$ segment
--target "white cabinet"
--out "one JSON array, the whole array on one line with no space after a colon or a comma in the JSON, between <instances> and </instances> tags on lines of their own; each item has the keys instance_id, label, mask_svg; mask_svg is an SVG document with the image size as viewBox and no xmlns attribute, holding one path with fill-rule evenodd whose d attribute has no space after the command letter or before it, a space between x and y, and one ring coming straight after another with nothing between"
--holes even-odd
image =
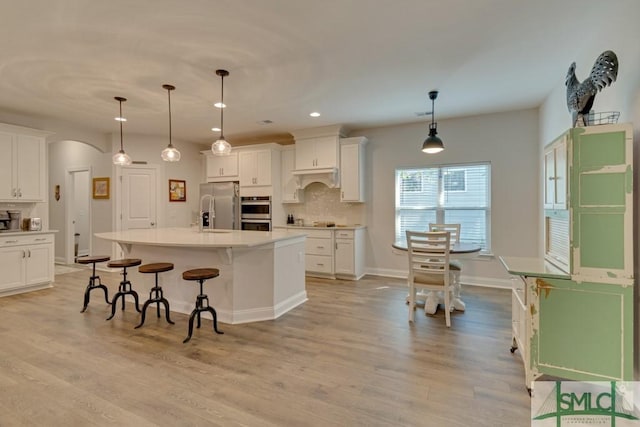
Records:
<instances>
[{"instance_id":1,"label":"white cabinet","mask_svg":"<svg viewBox=\"0 0 640 427\"><path fill-rule=\"evenodd\" d=\"M216 156L212 154L207 154L206 161L206 172L207 182L227 181L239 179L238 154L237 152L233 152L226 156Z\"/></svg>"},{"instance_id":2,"label":"white cabinet","mask_svg":"<svg viewBox=\"0 0 640 427\"><path fill-rule=\"evenodd\" d=\"M0 152L4 153L0 157L0 201L8 201L41 202L45 200L46 164L46 153L45 132L8 125L0 125Z\"/></svg>"},{"instance_id":3,"label":"white cabinet","mask_svg":"<svg viewBox=\"0 0 640 427\"><path fill-rule=\"evenodd\" d=\"M296 140L295 147L295 161L297 170L308 169L318 169L337 168L339 165L339 136L325 136L320 137Z\"/></svg>"},{"instance_id":4,"label":"white cabinet","mask_svg":"<svg viewBox=\"0 0 640 427\"><path fill-rule=\"evenodd\" d=\"M304 191L298 188L296 178L292 173L295 169L295 147L283 149L281 153L281 172L282 194L282 203L299 203L304 202Z\"/></svg>"},{"instance_id":5,"label":"white cabinet","mask_svg":"<svg viewBox=\"0 0 640 427\"><path fill-rule=\"evenodd\" d=\"M341 192L340 197L342 202L365 202L365 173L364 169L365 159L365 145L368 140L364 137L353 137L351 138L344 138L340 140L340 178Z\"/></svg>"},{"instance_id":6,"label":"white cabinet","mask_svg":"<svg viewBox=\"0 0 640 427\"><path fill-rule=\"evenodd\" d=\"M359 280L364 274L364 228L348 230L335 229L335 276L340 277Z\"/></svg>"},{"instance_id":7,"label":"white cabinet","mask_svg":"<svg viewBox=\"0 0 640 427\"><path fill-rule=\"evenodd\" d=\"M308 233L305 243L305 256L306 270L308 274L319 273L324 276L329 275L333 275L334 269L333 230L304 230Z\"/></svg>"},{"instance_id":8,"label":"white cabinet","mask_svg":"<svg viewBox=\"0 0 640 427\"><path fill-rule=\"evenodd\" d=\"M239 153L239 167L240 187L261 186L268 186L272 185L272 154L271 150L257 150L255 151L243 151Z\"/></svg>"},{"instance_id":9,"label":"white cabinet","mask_svg":"<svg viewBox=\"0 0 640 427\"><path fill-rule=\"evenodd\" d=\"M544 175L545 179L544 196L544 209L567 209L567 142L568 134L566 134L545 148L544 153Z\"/></svg>"},{"instance_id":10,"label":"white cabinet","mask_svg":"<svg viewBox=\"0 0 640 427\"><path fill-rule=\"evenodd\" d=\"M0 237L0 270L2 274L0 278L0 294L12 294L49 287L54 278L54 234L16 235L11 233Z\"/></svg>"}]
</instances>

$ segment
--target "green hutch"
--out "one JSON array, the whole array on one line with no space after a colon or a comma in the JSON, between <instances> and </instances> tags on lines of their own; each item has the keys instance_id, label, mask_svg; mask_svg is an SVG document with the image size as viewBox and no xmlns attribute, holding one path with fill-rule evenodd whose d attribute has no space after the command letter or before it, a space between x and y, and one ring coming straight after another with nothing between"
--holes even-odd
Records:
<instances>
[{"instance_id":1,"label":"green hutch","mask_svg":"<svg viewBox=\"0 0 640 427\"><path fill-rule=\"evenodd\" d=\"M536 378L545 375L573 380L605 381L610 380L633 381L634 302L633 211L632 124L612 124L571 129L544 148L544 258L500 257L507 270L523 279L514 287L512 301L513 325L513 351L519 350L524 361L527 387L531 389Z\"/></svg>"}]
</instances>

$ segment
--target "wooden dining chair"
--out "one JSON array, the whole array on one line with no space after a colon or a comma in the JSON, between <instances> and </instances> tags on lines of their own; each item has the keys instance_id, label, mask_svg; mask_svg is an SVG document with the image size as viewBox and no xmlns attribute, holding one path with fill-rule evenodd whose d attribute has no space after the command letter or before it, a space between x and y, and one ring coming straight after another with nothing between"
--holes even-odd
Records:
<instances>
[{"instance_id":1,"label":"wooden dining chair","mask_svg":"<svg viewBox=\"0 0 640 427\"><path fill-rule=\"evenodd\" d=\"M456 223L447 224L429 223L429 231L446 231L450 232L451 238L451 245L460 244L461 224L454 224ZM449 266L455 291L455 296L459 298L460 292L460 278L462 263L458 260L450 260Z\"/></svg>"},{"instance_id":2,"label":"wooden dining chair","mask_svg":"<svg viewBox=\"0 0 640 427\"><path fill-rule=\"evenodd\" d=\"M449 263L450 237L450 232L419 232L406 230L406 236L408 252L409 270L408 280L409 290L409 321L414 322L416 299L416 286L431 291L442 291L444 298L446 326L450 328L451 294L453 289L450 277Z\"/></svg>"}]
</instances>

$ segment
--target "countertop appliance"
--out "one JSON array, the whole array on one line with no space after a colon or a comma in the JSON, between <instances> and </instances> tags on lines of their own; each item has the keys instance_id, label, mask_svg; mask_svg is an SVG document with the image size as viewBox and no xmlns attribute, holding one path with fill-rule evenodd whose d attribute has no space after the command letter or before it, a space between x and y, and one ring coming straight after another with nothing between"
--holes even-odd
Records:
<instances>
[{"instance_id":1,"label":"countertop appliance","mask_svg":"<svg viewBox=\"0 0 640 427\"><path fill-rule=\"evenodd\" d=\"M203 229L211 228L214 229L240 229L240 220L239 183L235 181L207 183L200 184L200 216L199 220Z\"/></svg>"}]
</instances>

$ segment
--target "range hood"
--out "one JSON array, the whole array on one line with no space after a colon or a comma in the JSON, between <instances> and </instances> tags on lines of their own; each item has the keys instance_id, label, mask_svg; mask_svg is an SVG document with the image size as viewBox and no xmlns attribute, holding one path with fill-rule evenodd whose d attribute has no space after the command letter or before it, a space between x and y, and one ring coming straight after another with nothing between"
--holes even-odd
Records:
<instances>
[{"instance_id":1,"label":"range hood","mask_svg":"<svg viewBox=\"0 0 640 427\"><path fill-rule=\"evenodd\" d=\"M337 168L333 167L334 168L314 169L302 169L291 171L296 181L296 186L298 189L302 189L314 182L320 182L326 185L330 188L335 188L339 187L339 176Z\"/></svg>"}]
</instances>

